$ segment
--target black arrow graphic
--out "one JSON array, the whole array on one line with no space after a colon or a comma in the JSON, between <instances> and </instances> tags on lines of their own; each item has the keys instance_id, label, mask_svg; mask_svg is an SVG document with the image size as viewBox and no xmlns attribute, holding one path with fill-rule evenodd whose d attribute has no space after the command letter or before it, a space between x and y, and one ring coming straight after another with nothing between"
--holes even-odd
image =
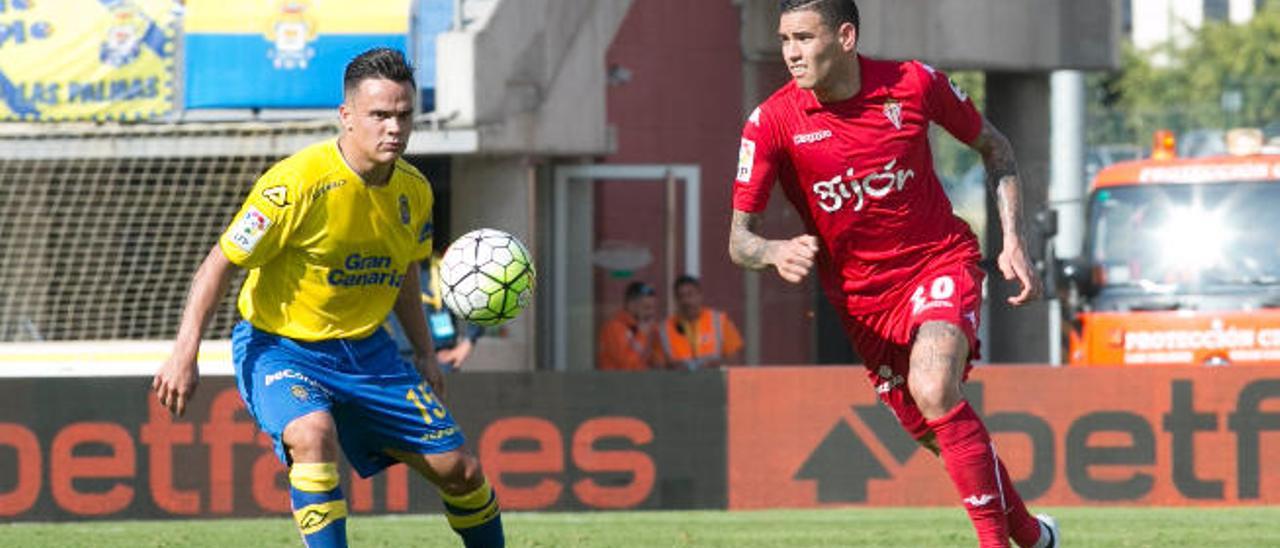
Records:
<instances>
[{"instance_id":1,"label":"black arrow graphic","mask_svg":"<svg viewBox=\"0 0 1280 548\"><path fill-rule=\"evenodd\" d=\"M883 465L842 418L830 431L818 447L814 449L793 479L815 480L818 485L818 503L863 502L867 501L867 485L870 479L891 477Z\"/></svg>"},{"instance_id":2,"label":"black arrow graphic","mask_svg":"<svg viewBox=\"0 0 1280 548\"><path fill-rule=\"evenodd\" d=\"M891 410L882 404L875 404L866 406L855 406L854 410L863 423L871 429L874 434L899 464L905 464L920 446L901 426Z\"/></svg>"}]
</instances>

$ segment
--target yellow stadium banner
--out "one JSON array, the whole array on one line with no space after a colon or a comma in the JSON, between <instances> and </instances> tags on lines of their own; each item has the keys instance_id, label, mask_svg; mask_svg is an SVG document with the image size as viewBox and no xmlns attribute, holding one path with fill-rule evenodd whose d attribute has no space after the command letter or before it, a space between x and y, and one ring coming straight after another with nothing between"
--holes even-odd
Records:
<instances>
[{"instance_id":1,"label":"yellow stadium banner","mask_svg":"<svg viewBox=\"0 0 1280 548\"><path fill-rule=\"evenodd\" d=\"M66 121L70 120L139 121L167 114L172 108L174 28L182 4L175 0L0 0L0 121Z\"/></svg>"}]
</instances>

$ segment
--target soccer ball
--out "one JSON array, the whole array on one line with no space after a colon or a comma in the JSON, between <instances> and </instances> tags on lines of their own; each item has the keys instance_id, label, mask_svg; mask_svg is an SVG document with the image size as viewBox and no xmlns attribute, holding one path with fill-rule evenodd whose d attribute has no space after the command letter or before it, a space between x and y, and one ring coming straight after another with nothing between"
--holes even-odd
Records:
<instances>
[{"instance_id":1,"label":"soccer ball","mask_svg":"<svg viewBox=\"0 0 1280 548\"><path fill-rule=\"evenodd\" d=\"M451 244L442 258L439 269L443 301L454 314L470 322L484 326L496 326L511 320L530 304L535 278L535 273L530 254L523 244L513 236L500 230L484 228L466 233Z\"/></svg>"}]
</instances>

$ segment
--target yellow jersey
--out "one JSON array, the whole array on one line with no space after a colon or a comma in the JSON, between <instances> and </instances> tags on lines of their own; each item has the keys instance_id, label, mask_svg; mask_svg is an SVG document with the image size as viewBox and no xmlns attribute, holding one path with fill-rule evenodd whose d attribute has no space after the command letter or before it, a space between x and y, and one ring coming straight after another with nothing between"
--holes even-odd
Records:
<instances>
[{"instance_id":1,"label":"yellow jersey","mask_svg":"<svg viewBox=\"0 0 1280 548\"><path fill-rule=\"evenodd\" d=\"M245 202L218 243L232 263L250 270L238 297L239 313L258 329L294 339L306 341L366 337L381 325L393 307L408 266L431 256L433 192L427 179L404 159L398 159L388 185L370 187L345 163L335 139L314 144L276 164L257 181Z\"/></svg>"}]
</instances>

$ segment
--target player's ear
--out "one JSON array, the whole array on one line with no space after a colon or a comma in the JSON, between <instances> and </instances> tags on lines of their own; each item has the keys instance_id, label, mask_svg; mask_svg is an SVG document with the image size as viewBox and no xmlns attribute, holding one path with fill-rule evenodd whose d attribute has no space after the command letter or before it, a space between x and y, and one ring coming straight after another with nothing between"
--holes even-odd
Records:
<instances>
[{"instance_id":1,"label":"player's ear","mask_svg":"<svg viewBox=\"0 0 1280 548\"><path fill-rule=\"evenodd\" d=\"M340 121L341 123L342 129L349 131L353 129L351 122L352 112L345 99L338 107Z\"/></svg>"},{"instance_id":2,"label":"player's ear","mask_svg":"<svg viewBox=\"0 0 1280 548\"><path fill-rule=\"evenodd\" d=\"M846 52L854 52L858 36L858 32L852 23L844 22L837 31L837 35L841 45L842 50Z\"/></svg>"}]
</instances>

